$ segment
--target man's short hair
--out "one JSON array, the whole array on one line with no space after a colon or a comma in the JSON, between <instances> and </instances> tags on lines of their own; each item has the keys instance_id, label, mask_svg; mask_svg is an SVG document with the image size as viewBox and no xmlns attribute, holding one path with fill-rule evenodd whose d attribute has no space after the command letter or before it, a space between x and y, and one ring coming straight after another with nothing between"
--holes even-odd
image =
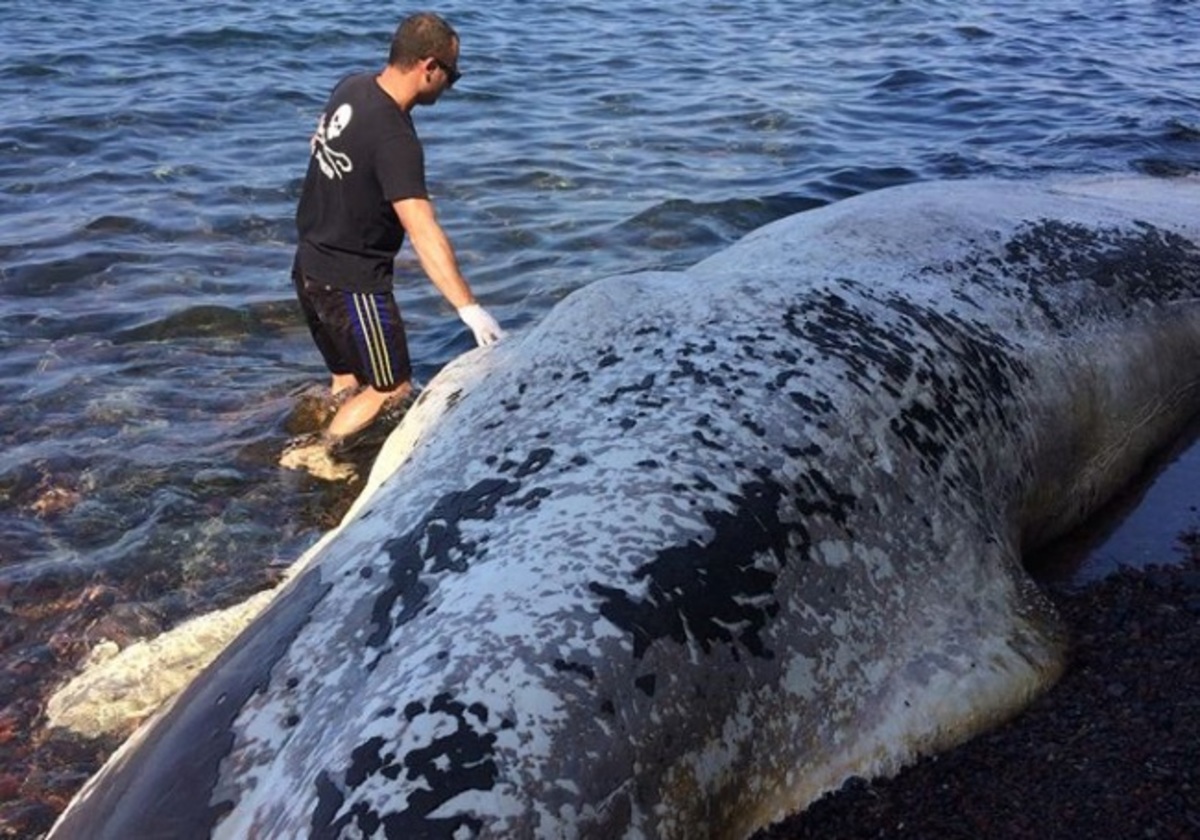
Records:
<instances>
[{"instance_id":1,"label":"man's short hair","mask_svg":"<svg viewBox=\"0 0 1200 840\"><path fill-rule=\"evenodd\" d=\"M458 40L457 32L443 19L432 12L420 12L409 16L400 23L393 37L388 60L389 64L405 70L424 58L431 57L446 61L450 61L453 51L453 46Z\"/></svg>"}]
</instances>

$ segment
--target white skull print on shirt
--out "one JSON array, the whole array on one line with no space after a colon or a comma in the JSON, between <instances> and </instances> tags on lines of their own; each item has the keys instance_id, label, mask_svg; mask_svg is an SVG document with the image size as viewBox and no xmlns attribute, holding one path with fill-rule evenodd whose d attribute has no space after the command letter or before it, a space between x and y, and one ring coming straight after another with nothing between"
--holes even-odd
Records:
<instances>
[{"instance_id":1,"label":"white skull print on shirt","mask_svg":"<svg viewBox=\"0 0 1200 840\"><path fill-rule=\"evenodd\" d=\"M322 171L328 177L341 179L343 175L352 171L353 163L349 156L334 149L330 144L344 133L351 121L354 111L349 103L340 105L326 121L324 113L319 121L316 134L312 138L312 150Z\"/></svg>"}]
</instances>

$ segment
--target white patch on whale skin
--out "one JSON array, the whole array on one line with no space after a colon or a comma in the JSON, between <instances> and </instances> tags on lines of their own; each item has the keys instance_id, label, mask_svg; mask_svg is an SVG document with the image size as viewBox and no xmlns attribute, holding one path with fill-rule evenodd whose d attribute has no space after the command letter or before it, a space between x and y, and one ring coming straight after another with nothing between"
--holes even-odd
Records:
<instances>
[{"instance_id":1,"label":"white patch on whale skin","mask_svg":"<svg viewBox=\"0 0 1200 840\"><path fill-rule=\"evenodd\" d=\"M364 494L339 530L314 549L274 606L281 612L316 575L323 589L225 729L233 741L216 770L212 805L228 809L217 835L381 832L492 837L742 837L856 775L888 774L917 755L955 743L1015 712L1059 673L1064 649L1055 618L1020 568L1020 550L1080 521L1200 407L1200 184L1130 179L1129 202L1098 182L1052 186L971 182L912 186L864 196L772 224L684 273L611 278L575 292L528 333L455 361L435 379L382 452Z\"/></svg>"}]
</instances>

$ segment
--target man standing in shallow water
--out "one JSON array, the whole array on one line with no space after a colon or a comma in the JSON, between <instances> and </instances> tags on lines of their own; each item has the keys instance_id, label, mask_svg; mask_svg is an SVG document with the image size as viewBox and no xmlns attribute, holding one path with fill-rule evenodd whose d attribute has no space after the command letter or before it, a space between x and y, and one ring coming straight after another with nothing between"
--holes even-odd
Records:
<instances>
[{"instance_id":1,"label":"man standing in shallow water","mask_svg":"<svg viewBox=\"0 0 1200 840\"><path fill-rule=\"evenodd\" d=\"M401 22L393 38L387 64L381 72L351 75L339 82L330 95L311 143L312 152L296 214L298 242L292 273L296 291L314 340L332 375L331 394L342 401L324 434L323 449L368 426L388 402L400 400L411 392L411 369L404 327L393 293L393 263L406 233L425 273L473 333L478 345L492 344L504 335L496 321L479 305L459 269L455 253L437 218L426 188L423 149L410 116L415 105L431 105L458 80L459 39L453 29L435 13L417 13Z\"/></svg>"}]
</instances>

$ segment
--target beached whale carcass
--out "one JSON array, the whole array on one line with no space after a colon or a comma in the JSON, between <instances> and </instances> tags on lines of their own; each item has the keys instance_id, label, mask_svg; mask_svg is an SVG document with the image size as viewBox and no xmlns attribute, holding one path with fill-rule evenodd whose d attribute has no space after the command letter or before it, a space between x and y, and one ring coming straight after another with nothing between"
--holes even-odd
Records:
<instances>
[{"instance_id":1,"label":"beached whale carcass","mask_svg":"<svg viewBox=\"0 0 1200 840\"><path fill-rule=\"evenodd\" d=\"M1200 182L1115 176L1047 183L963 182L919 184L869 194L773 223L686 272L641 274L596 282L566 299L529 332L457 360L440 373L383 450L368 489L344 524L310 553L291 582L228 650L89 784L61 820L53 837L742 837L854 776L887 774L919 754L958 742L1014 712L1055 679L1065 646L1054 616L1020 567L1022 551L1072 527L1113 493L1200 408Z\"/></svg>"}]
</instances>

